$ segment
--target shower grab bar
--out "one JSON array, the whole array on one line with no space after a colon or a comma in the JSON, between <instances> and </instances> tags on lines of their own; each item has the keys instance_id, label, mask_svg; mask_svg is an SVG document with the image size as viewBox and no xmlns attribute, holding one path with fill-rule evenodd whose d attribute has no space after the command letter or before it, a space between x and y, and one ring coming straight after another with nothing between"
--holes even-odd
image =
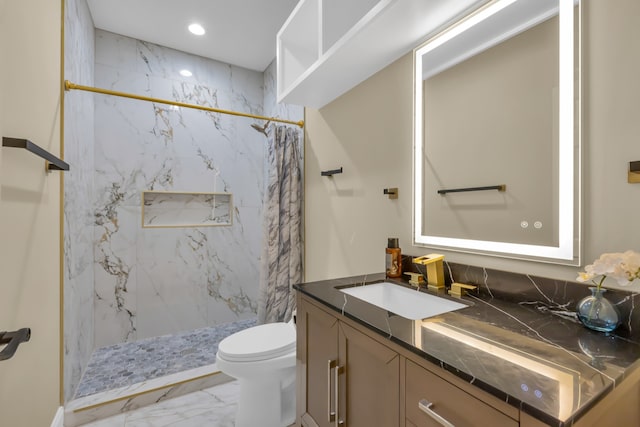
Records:
<instances>
[{"instance_id":1,"label":"shower grab bar","mask_svg":"<svg viewBox=\"0 0 640 427\"><path fill-rule=\"evenodd\" d=\"M452 189L448 189L438 190L437 193L441 195L444 195L448 193L461 192L481 191L488 190L497 190L502 192L506 191L506 184L489 186L476 187L464 188Z\"/></svg>"},{"instance_id":2,"label":"shower grab bar","mask_svg":"<svg viewBox=\"0 0 640 427\"><path fill-rule=\"evenodd\" d=\"M0 361L5 360L12 358L16 351L18 347L22 342L26 342L30 340L31 334L30 328L23 328L16 331L10 332L0 332L0 345L7 344L5 348L0 352Z\"/></svg>"},{"instance_id":3,"label":"shower grab bar","mask_svg":"<svg viewBox=\"0 0 640 427\"><path fill-rule=\"evenodd\" d=\"M40 147L29 140L20 138L2 137L2 146L5 147L22 148L46 160L46 166L47 170L55 170L68 171L70 168L69 164Z\"/></svg>"}]
</instances>

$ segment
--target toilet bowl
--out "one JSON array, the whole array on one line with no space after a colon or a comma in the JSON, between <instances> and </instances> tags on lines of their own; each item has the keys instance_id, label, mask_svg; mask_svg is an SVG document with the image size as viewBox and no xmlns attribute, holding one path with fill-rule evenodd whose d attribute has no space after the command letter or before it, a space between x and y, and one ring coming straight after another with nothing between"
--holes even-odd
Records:
<instances>
[{"instance_id":1,"label":"toilet bowl","mask_svg":"<svg viewBox=\"0 0 640 427\"><path fill-rule=\"evenodd\" d=\"M296 354L296 335L295 326L291 323L271 323L248 328L227 337L220 342L216 356L216 364L220 371L239 380L240 394L236 416L235 427L287 427L295 422L295 376Z\"/></svg>"}]
</instances>

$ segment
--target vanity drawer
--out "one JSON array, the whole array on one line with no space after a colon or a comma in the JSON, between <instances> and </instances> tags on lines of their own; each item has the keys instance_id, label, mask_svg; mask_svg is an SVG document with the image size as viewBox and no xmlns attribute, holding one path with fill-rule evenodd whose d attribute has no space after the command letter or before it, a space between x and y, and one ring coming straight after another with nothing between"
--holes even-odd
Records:
<instances>
[{"instance_id":1,"label":"vanity drawer","mask_svg":"<svg viewBox=\"0 0 640 427\"><path fill-rule=\"evenodd\" d=\"M519 423L501 412L407 359L406 362L406 396L405 401L406 419L411 422L406 424L418 427L436 427L447 426L446 422L437 420L438 416L447 421L455 427L476 426L509 427L517 427ZM427 413L432 410L431 416ZM433 404L428 408L429 403Z\"/></svg>"}]
</instances>

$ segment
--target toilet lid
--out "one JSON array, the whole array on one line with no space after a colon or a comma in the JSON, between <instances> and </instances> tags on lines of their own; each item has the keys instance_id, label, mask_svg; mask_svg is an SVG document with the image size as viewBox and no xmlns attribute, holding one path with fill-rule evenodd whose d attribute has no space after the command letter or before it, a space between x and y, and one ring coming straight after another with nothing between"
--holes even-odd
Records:
<instances>
[{"instance_id":1,"label":"toilet lid","mask_svg":"<svg viewBox=\"0 0 640 427\"><path fill-rule=\"evenodd\" d=\"M278 357L295 351L296 345L296 331L294 327L287 323L273 323L260 325L243 330L225 338L220 343L218 347L218 355L222 358L229 361L256 361L269 359Z\"/></svg>"}]
</instances>

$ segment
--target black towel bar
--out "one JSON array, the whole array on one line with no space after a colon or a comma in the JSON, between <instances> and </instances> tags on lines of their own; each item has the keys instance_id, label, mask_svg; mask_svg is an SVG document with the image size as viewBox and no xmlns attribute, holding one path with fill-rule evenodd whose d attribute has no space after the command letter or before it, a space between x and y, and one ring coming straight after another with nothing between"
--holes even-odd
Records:
<instances>
[{"instance_id":1,"label":"black towel bar","mask_svg":"<svg viewBox=\"0 0 640 427\"><path fill-rule=\"evenodd\" d=\"M56 170L67 171L71 168L66 162L43 149L29 140L20 138L2 137L2 146L5 147L22 148L46 160L48 170Z\"/></svg>"},{"instance_id":2,"label":"black towel bar","mask_svg":"<svg viewBox=\"0 0 640 427\"><path fill-rule=\"evenodd\" d=\"M448 193L461 192L481 191L488 190L497 190L502 192L506 190L506 185L501 185L490 186L476 187L467 188L449 189L437 190L437 194L443 195Z\"/></svg>"}]
</instances>

